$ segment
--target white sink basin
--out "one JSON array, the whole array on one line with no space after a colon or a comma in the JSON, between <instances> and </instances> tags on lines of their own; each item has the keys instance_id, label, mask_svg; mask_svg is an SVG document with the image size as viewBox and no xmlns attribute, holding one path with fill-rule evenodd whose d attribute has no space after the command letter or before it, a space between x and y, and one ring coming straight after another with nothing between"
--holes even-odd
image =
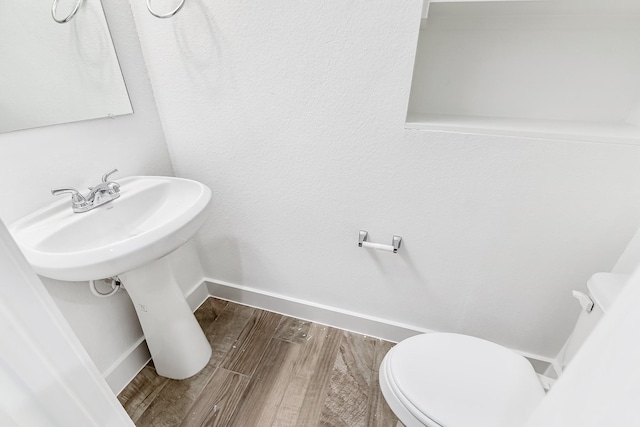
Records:
<instances>
[{"instance_id":1,"label":"white sink basin","mask_svg":"<svg viewBox=\"0 0 640 427\"><path fill-rule=\"evenodd\" d=\"M195 318L174 276L171 265L165 256L189 240L204 223L211 193L208 187L195 181L170 177L150 177L146 176L120 179L120 197L87 212L73 213L70 198L57 201L27 216L11 225L10 231L29 262L40 275L64 281L89 281L117 276L132 300L158 374L175 379L182 379L192 376L206 366L212 353L211 346Z\"/></svg>"},{"instance_id":2,"label":"white sink basin","mask_svg":"<svg viewBox=\"0 0 640 427\"><path fill-rule=\"evenodd\" d=\"M210 201L211 193L208 187L198 182L181 178L144 176L124 178L118 181L121 186L121 197L104 205L84 213L72 213L69 199L59 200L23 218L10 226L10 231L28 260L40 275L54 279L70 281L82 281L106 278L132 270L170 253L190 239L206 220L205 209Z\"/></svg>"}]
</instances>

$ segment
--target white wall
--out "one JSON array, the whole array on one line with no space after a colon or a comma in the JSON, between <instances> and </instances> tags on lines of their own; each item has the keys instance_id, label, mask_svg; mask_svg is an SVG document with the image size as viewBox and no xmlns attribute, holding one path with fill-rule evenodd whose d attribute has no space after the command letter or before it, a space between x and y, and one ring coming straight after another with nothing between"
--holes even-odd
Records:
<instances>
[{"instance_id":1,"label":"white wall","mask_svg":"<svg viewBox=\"0 0 640 427\"><path fill-rule=\"evenodd\" d=\"M113 119L101 119L0 134L0 217L7 224L53 200L49 189L65 186L72 186L82 189L99 182L101 175L115 166L121 171L113 179L129 175L147 174L174 175L172 167L134 26L129 6L126 1L108 1L104 5L135 113ZM104 374L142 335L133 307L126 293L122 292L112 298L99 299L91 295L85 283L78 284L43 279L47 288L98 367Z\"/></svg>"},{"instance_id":2,"label":"white wall","mask_svg":"<svg viewBox=\"0 0 640 427\"><path fill-rule=\"evenodd\" d=\"M205 273L215 279L424 328L477 335L520 350L553 357L559 351L580 311L569 290L584 289L587 278L596 271L609 271L640 223L640 147L634 146L413 131L403 129L423 1L344 0L251 2L192 0L173 19L153 19L142 2L131 2L176 175L204 181L213 191L212 217L198 239ZM405 238L400 254L376 253L356 247L358 229L368 230L372 240L389 244L393 233Z\"/></svg>"}]
</instances>

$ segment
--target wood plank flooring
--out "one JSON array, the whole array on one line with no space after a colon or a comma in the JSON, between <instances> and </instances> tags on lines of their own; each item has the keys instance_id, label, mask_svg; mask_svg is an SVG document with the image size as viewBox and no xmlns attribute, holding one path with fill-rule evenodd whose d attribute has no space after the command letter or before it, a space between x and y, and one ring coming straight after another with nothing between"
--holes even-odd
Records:
<instances>
[{"instance_id":1,"label":"wood plank flooring","mask_svg":"<svg viewBox=\"0 0 640 427\"><path fill-rule=\"evenodd\" d=\"M158 376L150 362L117 397L138 427L199 427L204 426L273 427L395 427L397 419L385 403L378 386L378 369L383 357L393 344L377 339L209 297L195 314L213 349L213 354L207 366L198 374L185 380L177 381Z\"/></svg>"}]
</instances>

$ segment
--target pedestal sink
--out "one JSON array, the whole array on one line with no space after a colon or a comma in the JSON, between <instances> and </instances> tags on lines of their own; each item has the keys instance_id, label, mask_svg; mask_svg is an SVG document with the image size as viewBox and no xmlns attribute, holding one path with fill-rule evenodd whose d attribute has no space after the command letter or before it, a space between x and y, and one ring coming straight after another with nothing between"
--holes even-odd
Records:
<instances>
[{"instance_id":1,"label":"pedestal sink","mask_svg":"<svg viewBox=\"0 0 640 427\"><path fill-rule=\"evenodd\" d=\"M59 200L13 223L9 228L14 238L26 257L38 274L54 279L68 281L90 281L118 276L133 301L158 374L175 379L183 379L193 375L206 365L211 355L211 348L172 274L165 256L182 245L193 236L204 223L211 193L208 187L196 181L171 177L138 176L119 180L121 196L117 199L85 213L74 213L66 200Z\"/></svg>"}]
</instances>

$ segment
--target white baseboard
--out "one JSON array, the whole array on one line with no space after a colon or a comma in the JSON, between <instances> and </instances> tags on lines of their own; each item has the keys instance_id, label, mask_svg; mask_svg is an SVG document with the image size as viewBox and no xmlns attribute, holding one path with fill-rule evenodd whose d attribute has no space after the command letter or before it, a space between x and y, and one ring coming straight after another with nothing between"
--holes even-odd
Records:
<instances>
[{"instance_id":1,"label":"white baseboard","mask_svg":"<svg viewBox=\"0 0 640 427\"><path fill-rule=\"evenodd\" d=\"M310 321L394 342L399 342L414 335L434 331L355 312L274 293L246 286L242 286L227 282L204 277L201 282L197 283L186 293L185 297L193 312L209 297L214 297L282 314L288 316ZM108 383L117 394L128 384L150 359L146 343L142 339L138 344L134 345L129 352L119 359L105 375ZM526 357L550 363L555 365L555 361L543 356L516 351Z\"/></svg>"},{"instance_id":2,"label":"white baseboard","mask_svg":"<svg viewBox=\"0 0 640 427\"><path fill-rule=\"evenodd\" d=\"M205 277L209 295L218 298L310 321L382 339L396 343L415 335L434 331L403 323L393 321L321 304L244 286ZM511 349L526 358L550 364L557 370L557 363L555 359L528 352Z\"/></svg>"},{"instance_id":3,"label":"white baseboard","mask_svg":"<svg viewBox=\"0 0 640 427\"><path fill-rule=\"evenodd\" d=\"M394 342L398 342L411 336L422 333L433 332L425 329L409 325L355 312L269 292L250 287L238 285L209 278L205 278L211 296L250 306L259 308L289 316L322 324Z\"/></svg>"},{"instance_id":4,"label":"white baseboard","mask_svg":"<svg viewBox=\"0 0 640 427\"><path fill-rule=\"evenodd\" d=\"M126 352L106 371L102 373L107 383L116 396L118 395L151 359L151 356L143 336Z\"/></svg>"},{"instance_id":5,"label":"white baseboard","mask_svg":"<svg viewBox=\"0 0 640 427\"><path fill-rule=\"evenodd\" d=\"M185 293L185 298L189 306L194 313L206 299L212 296L208 289L207 282L203 278Z\"/></svg>"}]
</instances>

